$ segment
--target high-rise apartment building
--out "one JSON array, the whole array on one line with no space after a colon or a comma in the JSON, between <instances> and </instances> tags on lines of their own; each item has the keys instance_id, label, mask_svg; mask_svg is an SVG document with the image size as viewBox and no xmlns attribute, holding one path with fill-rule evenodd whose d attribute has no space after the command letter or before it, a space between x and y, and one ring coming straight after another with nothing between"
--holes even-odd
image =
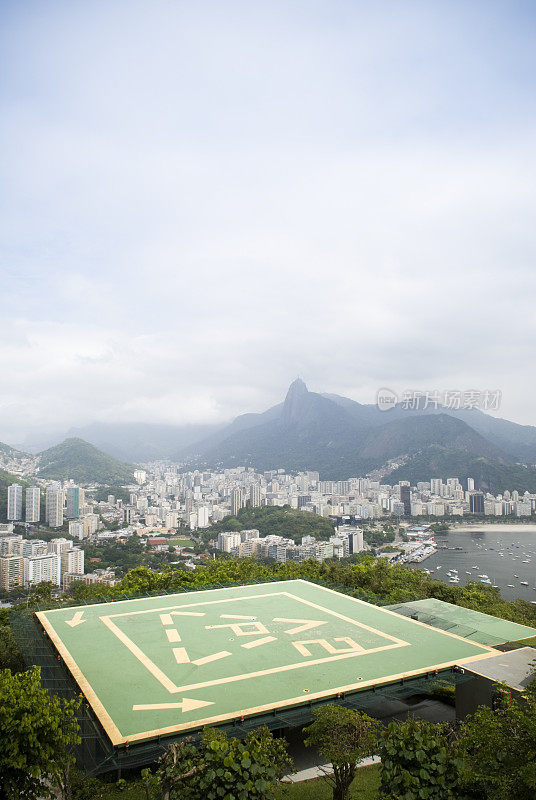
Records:
<instances>
[{"instance_id":1,"label":"high-rise apartment building","mask_svg":"<svg viewBox=\"0 0 536 800\"><path fill-rule=\"evenodd\" d=\"M73 520L69 522L69 535L80 540L85 539L88 535L88 522L84 518L79 520Z\"/></svg>"},{"instance_id":2,"label":"high-rise apartment building","mask_svg":"<svg viewBox=\"0 0 536 800\"><path fill-rule=\"evenodd\" d=\"M28 523L39 523L40 519L40 501L41 491L39 487L35 486L26 489L25 497L26 501L25 520Z\"/></svg>"},{"instance_id":3,"label":"high-rise apartment building","mask_svg":"<svg viewBox=\"0 0 536 800\"><path fill-rule=\"evenodd\" d=\"M23 487L19 484L15 483L8 487L8 493L7 516L8 521L15 521L23 519L22 511L23 493Z\"/></svg>"},{"instance_id":4,"label":"high-rise apartment building","mask_svg":"<svg viewBox=\"0 0 536 800\"><path fill-rule=\"evenodd\" d=\"M61 489L53 487L48 487L46 491L46 521L48 526L52 528L60 528L63 524L63 493Z\"/></svg>"},{"instance_id":5,"label":"high-rise apartment building","mask_svg":"<svg viewBox=\"0 0 536 800\"><path fill-rule=\"evenodd\" d=\"M261 486L256 483L250 486L249 495L249 501L251 507L260 507L262 499Z\"/></svg>"},{"instance_id":6,"label":"high-rise apartment building","mask_svg":"<svg viewBox=\"0 0 536 800\"><path fill-rule=\"evenodd\" d=\"M231 514L235 517L240 509L244 507L244 501L243 492L240 487L237 487L232 490L231 495Z\"/></svg>"},{"instance_id":7,"label":"high-rise apartment building","mask_svg":"<svg viewBox=\"0 0 536 800\"><path fill-rule=\"evenodd\" d=\"M14 555L0 556L0 591L5 592L9 591L19 586L23 585L24 577L24 560L22 556Z\"/></svg>"},{"instance_id":8,"label":"high-rise apartment building","mask_svg":"<svg viewBox=\"0 0 536 800\"><path fill-rule=\"evenodd\" d=\"M442 492L442 486L443 486L441 478L432 478L430 482L430 490L432 495L436 495L441 496Z\"/></svg>"},{"instance_id":9,"label":"high-rise apartment building","mask_svg":"<svg viewBox=\"0 0 536 800\"><path fill-rule=\"evenodd\" d=\"M49 553L24 559L24 585L35 585L42 582L51 582L59 586L61 575L61 565L60 556L50 551Z\"/></svg>"},{"instance_id":10,"label":"high-rise apartment building","mask_svg":"<svg viewBox=\"0 0 536 800\"><path fill-rule=\"evenodd\" d=\"M79 548L70 548L72 549L67 549L61 552L60 560L61 566L61 573L82 574L84 573L84 551Z\"/></svg>"},{"instance_id":11,"label":"high-rise apartment building","mask_svg":"<svg viewBox=\"0 0 536 800\"><path fill-rule=\"evenodd\" d=\"M469 496L470 513L480 514L484 514L484 496L482 492L470 492Z\"/></svg>"},{"instance_id":12,"label":"high-rise apartment building","mask_svg":"<svg viewBox=\"0 0 536 800\"><path fill-rule=\"evenodd\" d=\"M0 537L0 556L19 555L22 544L22 536L18 534L11 535Z\"/></svg>"},{"instance_id":13,"label":"high-rise apartment building","mask_svg":"<svg viewBox=\"0 0 536 800\"><path fill-rule=\"evenodd\" d=\"M410 485L400 483L400 500L403 506L404 511L404 515L411 516L411 496Z\"/></svg>"},{"instance_id":14,"label":"high-rise apartment building","mask_svg":"<svg viewBox=\"0 0 536 800\"><path fill-rule=\"evenodd\" d=\"M48 551L49 553L53 552L59 555L73 548L73 542L70 540L63 537L59 537L51 540L48 543Z\"/></svg>"},{"instance_id":15,"label":"high-rise apartment building","mask_svg":"<svg viewBox=\"0 0 536 800\"><path fill-rule=\"evenodd\" d=\"M225 532L218 534L217 547L221 551L230 553L235 547L238 548L241 542L241 537L239 532Z\"/></svg>"},{"instance_id":16,"label":"high-rise apartment building","mask_svg":"<svg viewBox=\"0 0 536 800\"><path fill-rule=\"evenodd\" d=\"M76 486L69 486L66 491L66 518L70 520L78 519L80 514L80 489Z\"/></svg>"}]
</instances>

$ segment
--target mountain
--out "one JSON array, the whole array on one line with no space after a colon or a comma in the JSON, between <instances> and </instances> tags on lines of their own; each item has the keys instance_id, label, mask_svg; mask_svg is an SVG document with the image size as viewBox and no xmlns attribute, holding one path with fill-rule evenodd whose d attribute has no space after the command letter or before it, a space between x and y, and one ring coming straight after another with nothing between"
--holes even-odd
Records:
<instances>
[{"instance_id":1,"label":"mountain","mask_svg":"<svg viewBox=\"0 0 536 800\"><path fill-rule=\"evenodd\" d=\"M462 451L431 445L424 452L416 454L401 466L392 471L382 481L393 485L402 480L409 480L413 486L419 481L435 477L456 476L463 483L470 477L474 478L476 488L496 494L509 490L536 492L536 469L517 464L508 464L496 459L473 455Z\"/></svg>"},{"instance_id":2,"label":"mountain","mask_svg":"<svg viewBox=\"0 0 536 800\"><path fill-rule=\"evenodd\" d=\"M532 464L532 440L536 462L536 429L491 417L477 410L452 411L444 408L408 412L400 404L388 412L380 411L376 405L365 405L337 395L310 392L302 379L297 379L291 384L284 401L263 413L241 415L232 423L175 455L176 459L188 459L191 466L253 466L259 469L318 470L323 479L341 479L380 470L385 483L409 478L414 482L436 476L474 477L478 485L485 489L499 484L506 489L504 481L522 490L536 482L536 470L516 463L524 451Z\"/></svg>"},{"instance_id":3,"label":"mountain","mask_svg":"<svg viewBox=\"0 0 536 800\"><path fill-rule=\"evenodd\" d=\"M11 458L19 458L28 457L28 454L18 450L11 446L5 443L0 442L0 456Z\"/></svg>"},{"instance_id":4,"label":"mountain","mask_svg":"<svg viewBox=\"0 0 536 800\"><path fill-rule=\"evenodd\" d=\"M68 438L78 438L90 443L121 460L138 462L166 459L171 458L178 450L185 450L194 443L216 432L222 425L185 425L179 426L148 423L96 423L72 429L68 432Z\"/></svg>"},{"instance_id":5,"label":"mountain","mask_svg":"<svg viewBox=\"0 0 536 800\"><path fill-rule=\"evenodd\" d=\"M264 470L282 467L299 470L308 469L321 469L328 472L334 469L354 469L357 465L355 454L366 436L366 429L357 423L334 403L318 394L308 391L302 380L298 379L291 384L284 402L263 414L248 416L247 421L240 418L214 437L210 437L196 446L199 461L209 464L229 466L247 464Z\"/></svg>"},{"instance_id":6,"label":"mountain","mask_svg":"<svg viewBox=\"0 0 536 800\"><path fill-rule=\"evenodd\" d=\"M80 438L70 438L57 445L44 451L39 454L39 477L59 480L63 480L71 478L76 482L84 484L97 483L108 485L128 483L132 482L134 465L123 462L104 452Z\"/></svg>"},{"instance_id":7,"label":"mountain","mask_svg":"<svg viewBox=\"0 0 536 800\"><path fill-rule=\"evenodd\" d=\"M513 463L513 458L504 452L464 422L446 414L422 416L407 416L374 428L369 434L361 450L361 456L382 463L394 457L425 451L429 447L439 447L498 460L502 463Z\"/></svg>"}]
</instances>

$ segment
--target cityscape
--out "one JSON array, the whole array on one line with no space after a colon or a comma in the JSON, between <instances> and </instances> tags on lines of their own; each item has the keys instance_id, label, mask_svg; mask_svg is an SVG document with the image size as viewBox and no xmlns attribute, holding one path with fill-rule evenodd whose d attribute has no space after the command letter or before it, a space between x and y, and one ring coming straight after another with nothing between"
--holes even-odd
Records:
<instances>
[{"instance_id":1,"label":"cityscape","mask_svg":"<svg viewBox=\"0 0 536 800\"><path fill-rule=\"evenodd\" d=\"M320 480L319 471L307 471L291 474L281 469L260 473L251 468L240 467L215 471L181 471L180 466L157 462L134 470L132 484L121 488L122 498L110 494L96 501L97 488L76 486L73 481L38 481L38 485L24 487L16 482L7 487L6 520L0 524L0 591L7 593L47 581L66 592L74 581L114 585L120 564L93 569L85 560L85 546L113 541L122 543L134 536L148 552L173 554L184 568L192 569L207 556L223 553L240 558L252 558L277 562L340 559L371 552L399 564L421 563L438 551L434 533L461 524L462 520L528 522L536 515L536 493L509 491L496 495L474 490L474 479L468 478L465 489L457 478L432 478L413 487L403 481L393 486L366 477L337 481ZM276 534L262 535L257 528L228 529L242 509L285 508L310 515L314 529L313 515L329 522L330 527L296 538ZM395 532L392 539L375 547L364 531L387 528ZM27 481L32 477L25 462L19 462L18 468ZM450 572L436 577L458 583L457 573ZM39 530L65 534L40 539ZM212 528L225 521L225 529L211 533ZM492 584L487 574L480 582Z\"/></svg>"},{"instance_id":2,"label":"cityscape","mask_svg":"<svg viewBox=\"0 0 536 800\"><path fill-rule=\"evenodd\" d=\"M536 800L536 410L534 399L536 260L536 2L435 1L125 0L1 0L0 5L0 310L0 800Z\"/></svg>"}]
</instances>

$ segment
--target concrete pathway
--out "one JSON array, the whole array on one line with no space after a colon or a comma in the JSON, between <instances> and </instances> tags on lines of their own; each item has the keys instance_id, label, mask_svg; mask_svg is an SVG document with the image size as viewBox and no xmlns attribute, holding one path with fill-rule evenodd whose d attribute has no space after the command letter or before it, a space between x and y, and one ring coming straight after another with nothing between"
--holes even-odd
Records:
<instances>
[{"instance_id":1,"label":"concrete pathway","mask_svg":"<svg viewBox=\"0 0 536 800\"><path fill-rule=\"evenodd\" d=\"M317 765L286 776L282 780L282 782L293 783L297 783L320 777L324 775L333 773L333 769L331 764L327 764L323 765ZM358 768L369 766L375 764L380 763L380 758L376 756L364 759L358 764Z\"/></svg>"}]
</instances>

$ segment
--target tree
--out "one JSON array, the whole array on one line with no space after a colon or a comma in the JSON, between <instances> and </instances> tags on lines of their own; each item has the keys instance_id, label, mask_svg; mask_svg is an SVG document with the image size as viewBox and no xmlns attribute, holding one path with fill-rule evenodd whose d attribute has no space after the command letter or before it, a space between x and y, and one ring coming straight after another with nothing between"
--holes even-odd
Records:
<instances>
[{"instance_id":1,"label":"tree","mask_svg":"<svg viewBox=\"0 0 536 800\"><path fill-rule=\"evenodd\" d=\"M267 728L260 728L249 733L244 740L227 737L223 732L210 728L205 728L198 749L189 740L172 744L161 761L158 776L162 790L162 800L251 800L269 800L274 797L275 789L279 780L291 766L284 739L275 739Z\"/></svg>"},{"instance_id":2,"label":"tree","mask_svg":"<svg viewBox=\"0 0 536 800\"><path fill-rule=\"evenodd\" d=\"M14 675L8 669L0 671L0 800L36 800L50 795L48 782L56 782L66 800L70 800L69 770L74 761L71 749L80 742L78 734L79 728L75 714L81 700L66 701L50 694L40 686L40 669L34 666L31 670Z\"/></svg>"},{"instance_id":3,"label":"tree","mask_svg":"<svg viewBox=\"0 0 536 800\"><path fill-rule=\"evenodd\" d=\"M333 775L326 774L326 780L333 786L333 800L345 800L348 796L350 786L354 779L359 761L375 754L378 742L379 722L362 713L334 705L326 705L314 711L314 721L304 730L307 734L304 745L317 747L322 757L333 765Z\"/></svg>"},{"instance_id":4,"label":"tree","mask_svg":"<svg viewBox=\"0 0 536 800\"><path fill-rule=\"evenodd\" d=\"M9 669L13 672L18 672L24 669L25 666L21 651L10 627L9 617L9 613L8 609L0 609L0 669Z\"/></svg>"},{"instance_id":5,"label":"tree","mask_svg":"<svg viewBox=\"0 0 536 800\"><path fill-rule=\"evenodd\" d=\"M519 800L533 800L536 795L536 680L533 680L521 696L512 698L506 685L500 685L496 707L481 706L474 714L462 723L459 742L463 765L462 773L469 782L475 784L488 800L501 800L512 796Z\"/></svg>"},{"instance_id":6,"label":"tree","mask_svg":"<svg viewBox=\"0 0 536 800\"><path fill-rule=\"evenodd\" d=\"M391 722L382 733L380 750L381 764L380 799L385 800L453 800L458 797L459 769L461 763L449 741L449 726L442 723L433 723L422 720L410 719L404 722Z\"/></svg>"}]
</instances>

